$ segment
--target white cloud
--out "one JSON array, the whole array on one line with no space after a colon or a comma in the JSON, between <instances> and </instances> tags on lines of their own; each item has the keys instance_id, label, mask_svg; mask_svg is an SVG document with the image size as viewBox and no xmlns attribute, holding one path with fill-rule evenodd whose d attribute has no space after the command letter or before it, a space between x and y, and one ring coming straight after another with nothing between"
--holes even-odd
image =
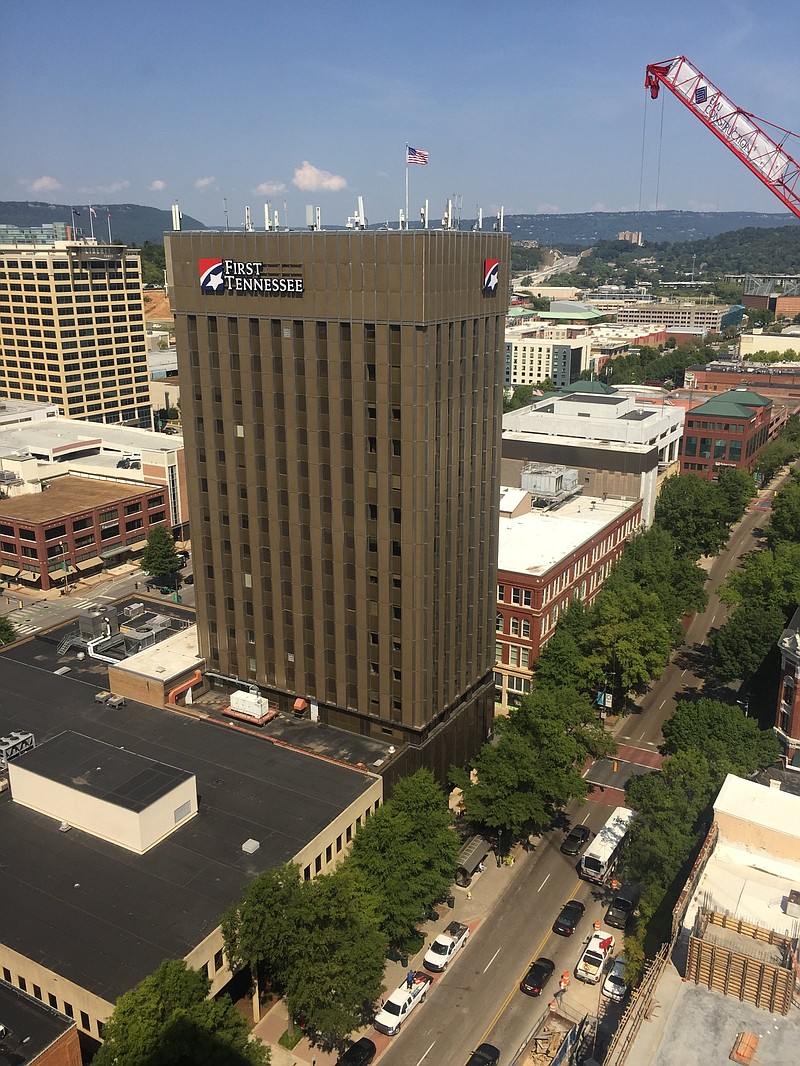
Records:
<instances>
[{"instance_id":1,"label":"white cloud","mask_svg":"<svg viewBox=\"0 0 800 1066\"><path fill-rule=\"evenodd\" d=\"M81 193L88 194L94 194L98 193L111 194L121 192L130 186L130 182L126 180L122 181L113 182L107 185L99 185L91 187L84 187L77 190Z\"/></svg>"},{"instance_id":2,"label":"white cloud","mask_svg":"<svg viewBox=\"0 0 800 1066\"><path fill-rule=\"evenodd\" d=\"M38 178L27 185L31 192L54 192L59 190L63 187L54 177L44 175Z\"/></svg>"},{"instance_id":3,"label":"white cloud","mask_svg":"<svg viewBox=\"0 0 800 1066\"><path fill-rule=\"evenodd\" d=\"M160 179L153 180L149 186L149 191L162 191L166 189L166 182Z\"/></svg>"},{"instance_id":4,"label":"white cloud","mask_svg":"<svg viewBox=\"0 0 800 1066\"><path fill-rule=\"evenodd\" d=\"M254 188L252 192L262 195L268 196L277 194L286 190L286 186L285 183L274 181L269 181L261 183Z\"/></svg>"},{"instance_id":5,"label":"white cloud","mask_svg":"<svg viewBox=\"0 0 800 1066\"><path fill-rule=\"evenodd\" d=\"M194 183L194 187L199 190L204 190L216 185L216 177L206 177L197 179Z\"/></svg>"},{"instance_id":6,"label":"white cloud","mask_svg":"<svg viewBox=\"0 0 800 1066\"><path fill-rule=\"evenodd\" d=\"M537 206L534 213L541 214L562 214L561 208L558 205L545 203Z\"/></svg>"},{"instance_id":7,"label":"white cloud","mask_svg":"<svg viewBox=\"0 0 800 1066\"><path fill-rule=\"evenodd\" d=\"M347 187L347 182L345 178L317 168L307 161L303 161L302 165L294 171L293 184L298 188L309 191L325 190L330 191L338 191Z\"/></svg>"}]
</instances>

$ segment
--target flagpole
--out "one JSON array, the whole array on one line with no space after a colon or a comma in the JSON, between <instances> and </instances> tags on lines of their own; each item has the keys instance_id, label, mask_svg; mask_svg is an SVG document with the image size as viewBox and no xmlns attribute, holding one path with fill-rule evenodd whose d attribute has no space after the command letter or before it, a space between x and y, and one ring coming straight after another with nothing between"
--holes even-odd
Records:
<instances>
[{"instance_id":1,"label":"flagpole","mask_svg":"<svg viewBox=\"0 0 800 1066\"><path fill-rule=\"evenodd\" d=\"M93 210L92 205L88 205L89 214L90 222L90 229L91 239L94 240L93 221Z\"/></svg>"},{"instance_id":2,"label":"flagpole","mask_svg":"<svg viewBox=\"0 0 800 1066\"><path fill-rule=\"evenodd\" d=\"M107 209L108 238L109 244L112 244L111 217L111 213Z\"/></svg>"},{"instance_id":3,"label":"flagpole","mask_svg":"<svg viewBox=\"0 0 800 1066\"><path fill-rule=\"evenodd\" d=\"M75 220L75 211L74 207L71 207L72 234L72 239L76 240L77 236Z\"/></svg>"},{"instance_id":4,"label":"flagpole","mask_svg":"<svg viewBox=\"0 0 800 1066\"><path fill-rule=\"evenodd\" d=\"M409 228L409 142L405 141L405 229Z\"/></svg>"}]
</instances>

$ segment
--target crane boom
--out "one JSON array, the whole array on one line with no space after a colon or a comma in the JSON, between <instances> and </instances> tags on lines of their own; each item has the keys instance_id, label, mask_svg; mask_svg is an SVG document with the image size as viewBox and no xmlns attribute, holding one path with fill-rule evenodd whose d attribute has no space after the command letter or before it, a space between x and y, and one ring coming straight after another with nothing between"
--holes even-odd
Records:
<instances>
[{"instance_id":1,"label":"crane boom","mask_svg":"<svg viewBox=\"0 0 800 1066\"><path fill-rule=\"evenodd\" d=\"M716 87L705 75L683 55L675 58L647 66L645 85L654 100L658 97L660 85L664 85L754 173L796 216L800 219L800 164L783 148L783 140L793 134L770 123L766 123L785 135L780 143L770 136L755 117L739 108Z\"/></svg>"}]
</instances>

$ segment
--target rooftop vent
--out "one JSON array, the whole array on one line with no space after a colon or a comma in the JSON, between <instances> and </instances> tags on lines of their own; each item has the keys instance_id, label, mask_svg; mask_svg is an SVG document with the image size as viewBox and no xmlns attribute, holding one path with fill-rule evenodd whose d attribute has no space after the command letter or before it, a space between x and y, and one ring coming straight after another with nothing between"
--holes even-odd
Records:
<instances>
[{"instance_id":1,"label":"rooftop vent","mask_svg":"<svg viewBox=\"0 0 800 1066\"><path fill-rule=\"evenodd\" d=\"M260 842L252 838L250 838L243 843L242 847L242 851L248 854L254 854L260 847Z\"/></svg>"}]
</instances>

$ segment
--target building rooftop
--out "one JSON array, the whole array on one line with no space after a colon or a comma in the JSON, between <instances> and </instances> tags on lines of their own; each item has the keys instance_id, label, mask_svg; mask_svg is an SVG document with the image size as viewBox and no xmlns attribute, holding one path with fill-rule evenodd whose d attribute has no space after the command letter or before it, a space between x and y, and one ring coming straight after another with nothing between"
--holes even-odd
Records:
<instances>
[{"instance_id":1,"label":"building rooftop","mask_svg":"<svg viewBox=\"0 0 800 1066\"><path fill-rule=\"evenodd\" d=\"M692 409L692 416L727 417L752 419L754 415L753 409L772 405L773 400L761 396L744 388L737 388L721 394L714 396L699 406Z\"/></svg>"},{"instance_id":2,"label":"building rooftop","mask_svg":"<svg viewBox=\"0 0 800 1066\"><path fill-rule=\"evenodd\" d=\"M191 669L198 668L204 661L199 653L197 626L193 625L176 632L165 639L127 657L115 665L114 669L152 678L163 684ZM135 627L141 622L142 618L133 618L130 624Z\"/></svg>"},{"instance_id":3,"label":"building rooftop","mask_svg":"<svg viewBox=\"0 0 800 1066\"><path fill-rule=\"evenodd\" d=\"M108 504L114 504L138 495L149 486L135 486L64 475L49 480L45 491L0 500L0 517L28 522L48 522L73 513Z\"/></svg>"},{"instance_id":4,"label":"building rooftop","mask_svg":"<svg viewBox=\"0 0 800 1066\"><path fill-rule=\"evenodd\" d=\"M96 450L102 448L114 452L134 452L142 455L143 461L147 462L147 453L173 453L183 447L183 438L179 435L171 435L115 424L97 423L59 417L13 425L3 426L0 418L0 448L25 453L48 459L71 458L76 453L91 447Z\"/></svg>"},{"instance_id":5,"label":"building rooftop","mask_svg":"<svg viewBox=\"0 0 800 1066\"><path fill-rule=\"evenodd\" d=\"M19 728L34 732L38 750L67 729L154 763L181 767L197 777L199 814L140 856L75 828L61 834L57 821L13 802L7 791L0 798L0 942L111 1002L167 959L184 957L218 926L222 913L255 875L291 859L375 782L365 771L306 754L226 726L128 702L126 709L113 709L93 702L94 687L82 677L58 676L42 667L43 650L34 642L6 650L0 658L4 697L0 710L0 736ZM261 842L253 855L241 851L248 838Z\"/></svg>"},{"instance_id":6,"label":"building rooftop","mask_svg":"<svg viewBox=\"0 0 800 1066\"><path fill-rule=\"evenodd\" d=\"M76 1022L4 981L0 980L0 1023L10 1034L0 1040L0 1065L21 1066L36 1059L69 1030L76 1026ZM21 1040L26 1042L20 1046Z\"/></svg>"},{"instance_id":7,"label":"building rooftop","mask_svg":"<svg viewBox=\"0 0 800 1066\"><path fill-rule=\"evenodd\" d=\"M557 508L545 512L534 511L513 519L500 518L499 551L498 569L540 576L567 558L609 524L636 505L636 501L576 496Z\"/></svg>"},{"instance_id":8,"label":"building rooftop","mask_svg":"<svg viewBox=\"0 0 800 1066\"><path fill-rule=\"evenodd\" d=\"M777 788L772 788L728 774L713 805L715 813L723 813L753 822L765 828L794 837L797 841L797 854L800 874L800 804L797 797L786 793Z\"/></svg>"},{"instance_id":9,"label":"building rooftop","mask_svg":"<svg viewBox=\"0 0 800 1066\"><path fill-rule=\"evenodd\" d=\"M15 424L21 421L27 422L32 420L59 417L59 408L54 404L42 402L23 400L13 400L6 398L0 398L0 427L10 424Z\"/></svg>"}]
</instances>

